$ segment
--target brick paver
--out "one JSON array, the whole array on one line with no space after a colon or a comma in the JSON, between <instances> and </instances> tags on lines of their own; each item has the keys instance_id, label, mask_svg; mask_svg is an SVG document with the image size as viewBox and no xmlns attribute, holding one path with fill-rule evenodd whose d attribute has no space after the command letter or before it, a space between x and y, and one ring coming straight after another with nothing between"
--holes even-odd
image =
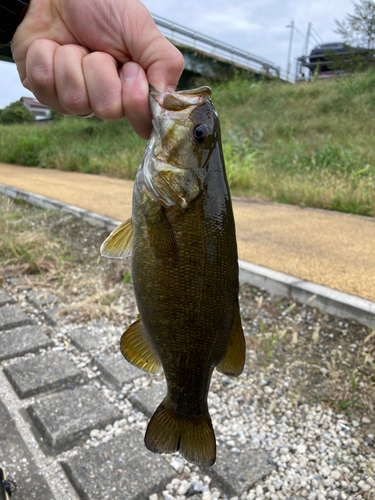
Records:
<instances>
[{"instance_id":1,"label":"brick paver","mask_svg":"<svg viewBox=\"0 0 375 500\"><path fill-rule=\"evenodd\" d=\"M47 348L54 345L53 341L49 339L39 327L32 325L30 325L3 331L0 331L0 342L1 346L0 353L0 361L15 357L21 356L27 353L36 352L43 348Z\"/></svg>"},{"instance_id":2,"label":"brick paver","mask_svg":"<svg viewBox=\"0 0 375 500\"><path fill-rule=\"evenodd\" d=\"M27 325L35 324L35 321L18 307L11 305L13 306L3 307L0 310L0 331L7 330L22 326Z\"/></svg>"},{"instance_id":3,"label":"brick paver","mask_svg":"<svg viewBox=\"0 0 375 500\"><path fill-rule=\"evenodd\" d=\"M115 406L109 403L107 398L94 386L85 386L72 389L67 389L43 398L29 406L28 411L34 423L48 447L48 451L52 456L78 444L88 437L90 430L103 427L121 418L121 414Z\"/></svg>"},{"instance_id":4,"label":"brick paver","mask_svg":"<svg viewBox=\"0 0 375 500\"><path fill-rule=\"evenodd\" d=\"M1 307L7 304L11 304L14 303L14 299L9 296L5 291L0 289L0 307Z\"/></svg>"},{"instance_id":5,"label":"brick paver","mask_svg":"<svg viewBox=\"0 0 375 500\"><path fill-rule=\"evenodd\" d=\"M36 394L64 387L68 385L72 386L84 381L84 376L82 372L64 353L56 352L50 352L43 356L27 359L21 359L14 363L4 368L4 372L18 395L21 399L29 397Z\"/></svg>"},{"instance_id":6,"label":"brick paver","mask_svg":"<svg viewBox=\"0 0 375 500\"><path fill-rule=\"evenodd\" d=\"M74 486L82 498L89 500L145 500L153 493L159 492L177 475L162 457L150 453L144 447L142 435L137 431L128 433L109 442L92 449L80 451L77 455L63 462L63 466Z\"/></svg>"},{"instance_id":7,"label":"brick paver","mask_svg":"<svg viewBox=\"0 0 375 500\"><path fill-rule=\"evenodd\" d=\"M121 391L123 385L131 382L136 378L146 375L146 373L135 367L126 361L123 356L120 354L105 355L101 355L93 359L93 364L97 366L102 374L102 378L107 381L108 384L116 389L116 390Z\"/></svg>"},{"instance_id":8,"label":"brick paver","mask_svg":"<svg viewBox=\"0 0 375 500\"><path fill-rule=\"evenodd\" d=\"M146 389L141 390L136 393L129 398L130 402L138 409L142 412L149 417L151 417L157 408L166 396L167 392L167 387L165 382L163 382Z\"/></svg>"}]
</instances>

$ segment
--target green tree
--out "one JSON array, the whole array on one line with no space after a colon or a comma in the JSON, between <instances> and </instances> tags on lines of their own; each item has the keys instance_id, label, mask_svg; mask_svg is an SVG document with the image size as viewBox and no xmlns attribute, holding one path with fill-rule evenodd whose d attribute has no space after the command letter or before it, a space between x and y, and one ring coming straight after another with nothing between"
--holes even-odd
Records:
<instances>
[{"instance_id":1,"label":"green tree","mask_svg":"<svg viewBox=\"0 0 375 500\"><path fill-rule=\"evenodd\" d=\"M372 0L360 0L359 3L354 3L354 14L347 14L346 18L341 22L335 20L337 28L334 32L341 34L347 44L357 47L363 47L370 49L375 47L375 2Z\"/></svg>"},{"instance_id":2,"label":"green tree","mask_svg":"<svg viewBox=\"0 0 375 500\"><path fill-rule=\"evenodd\" d=\"M0 123L7 124L20 123L29 122L33 122L35 119L34 115L24 106L21 100L12 103L5 107L2 111L0 115Z\"/></svg>"}]
</instances>

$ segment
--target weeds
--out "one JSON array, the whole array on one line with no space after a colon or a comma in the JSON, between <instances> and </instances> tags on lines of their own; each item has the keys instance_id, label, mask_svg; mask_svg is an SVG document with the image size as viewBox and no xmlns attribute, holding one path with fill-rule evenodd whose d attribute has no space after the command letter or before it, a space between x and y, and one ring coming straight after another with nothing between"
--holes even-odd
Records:
<instances>
[{"instance_id":1,"label":"weeds","mask_svg":"<svg viewBox=\"0 0 375 500\"><path fill-rule=\"evenodd\" d=\"M347 338L347 330L343 330L341 322L338 329L322 320L312 325L306 306L280 298L273 299L272 305L259 296L253 299L253 320L258 324L255 333L247 338L248 350L252 369L256 371L258 367L267 367L267 372L277 369L292 376L296 383L292 383L286 392L292 406L302 399L308 398L310 403L322 403L327 404L337 411L344 411L350 419L355 419L358 414L372 414L375 404L374 384L375 380L375 331L366 335L366 329L358 330L351 337ZM273 317L271 325L266 317ZM327 334L327 329L335 333ZM306 317L308 322L304 323Z\"/></svg>"}]
</instances>

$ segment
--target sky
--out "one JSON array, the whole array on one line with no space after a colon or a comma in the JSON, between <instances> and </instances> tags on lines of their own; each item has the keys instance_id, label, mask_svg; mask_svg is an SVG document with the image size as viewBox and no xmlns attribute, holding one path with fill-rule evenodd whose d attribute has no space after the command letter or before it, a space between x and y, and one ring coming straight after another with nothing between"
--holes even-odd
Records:
<instances>
[{"instance_id":1,"label":"sky","mask_svg":"<svg viewBox=\"0 0 375 500\"><path fill-rule=\"evenodd\" d=\"M286 27L293 19L296 27L302 34L294 32L292 51L293 69L297 57L302 55L308 23L311 22L315 31L324 42L340 41L342 37L334 32L336 27L335 20L343 21L347 13L354 13L353 0L204 0L143 0L143 2L152 13L229 44L272 62L286 71L290 33L290 28ZM15 65L0 61L0 109L23 96L33 96L30 92L21 86ZM317 40L311 39L309 50L319 43L319 37Z\"/></svg>"}]
</instances>

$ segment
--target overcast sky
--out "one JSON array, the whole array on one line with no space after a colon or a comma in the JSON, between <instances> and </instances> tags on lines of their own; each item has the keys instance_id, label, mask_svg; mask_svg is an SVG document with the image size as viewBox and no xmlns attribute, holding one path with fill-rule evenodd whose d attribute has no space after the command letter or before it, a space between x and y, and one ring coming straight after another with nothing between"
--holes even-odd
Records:
<instances>
[{"instance_id":1,"label":"overcast sky","mask_svg":"<svg viewBox=\"0 0 375 500\"><path fill-rule=\"evenodd\" d=\"M286 26L294 19L296 28L305 36L309 22L313 22L313 28L324 42L341 41L341 37L334 32L336 19L342 21L348 13L353 13L354 9L352 0L190 0L144 0L144 4L149 8L152 13L240 48L272 62L286 71L290 32ZM33 95L19 83L15 64L0 62L0 109L23 96ZM295 31L293 41L292 57L294 65L297 57L301 55L305 39ZM311 38L310 49L318 43Z\"/></svg>"}]
</instances>

